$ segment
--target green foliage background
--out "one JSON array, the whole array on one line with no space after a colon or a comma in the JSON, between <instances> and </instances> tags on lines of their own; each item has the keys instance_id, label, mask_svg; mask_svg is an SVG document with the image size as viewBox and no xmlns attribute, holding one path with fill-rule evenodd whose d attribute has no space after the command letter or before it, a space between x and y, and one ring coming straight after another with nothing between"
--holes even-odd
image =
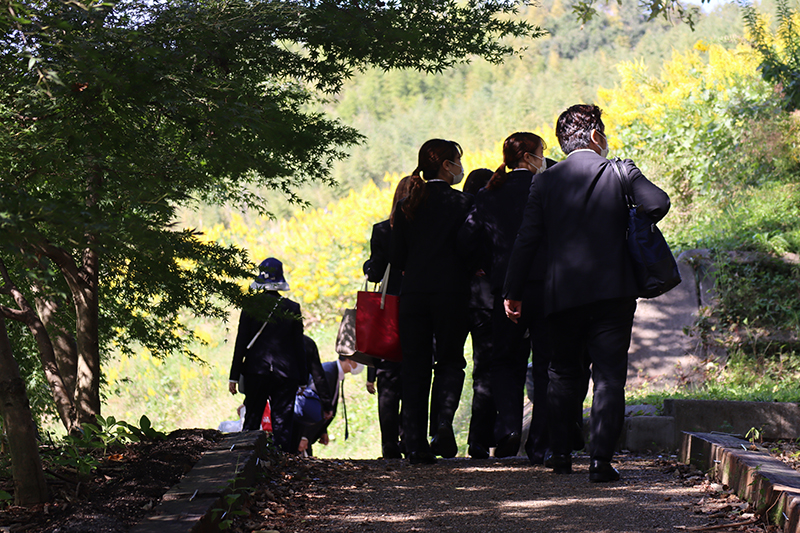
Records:
<instances>
[{"instance_id":1,"label":"green foliage background","mask_svg":"<svg viewBox=\"0 0 800 533\"><path fill-rule=\"evenodd\" d=\"M598 101L598 87L615 88L623 80L617 66L624 61L639 61L656 77L675 51L685 54L698 40L729 49L739 45L744 37L740 11L734 6L722 6L699 22L693 34L685 25L646 22L636 14L633 3L613 4L581 29L562 2L549 0L525 13L530 21L549 29L553 35L528 43L528 52L499 66L477 61L439 75L370 71L358 75L326 103L326 109L368 136L365 144L351 148L351 158L333 166L339 188L300 191L315 205L322 206L371 180L382 187L385 172L408 173L415 165L416 151L422 140L436 136L455 139L469 152L494 151L500 164L499 145L510 132L521 130L544 131L567 104ZM737 84L738 96L726 98L713 86L664 113L661 131L622 121L616 131L619 155L630 155L648 169L647 176L671 191L675 205L663 228L677 251L700 246L720 250L755 250L776 254L800 252L800 158L798 117L780 113L778 94L761 86L756 72ZM145 411L157 426L216 426L221 420L233 418L240 399L227 394L227 373L232 347L232 331L224 324L207 322L194 325L208 345L198 348L208 367L177 359L139 358L109 381L107 414L134 420ZM798 365L790 349L772 359L736 351L729 364L709 373L709 387L693 394L746 399L748 391L764 398L798 401ZM771 328L797 330L797 297L777 289L796 286L797 268L761 269L775 292L752 291L740 281L756 278L751 271L726 270L724 294L731 294L718 327L735 328L759 318ZM339 414L331 427L332 444L328 447L315 446L316 455L332 457L378 457L379 451L376 399L365 392L363 375L347 378L346 388L350 439L344 443L344 418ZM187 224L203 227L230 221L233 211L205 209L183 214ZM308 333L317 341L323 360L334 360L335 326L314 324ZM471 393L468 378L457 417L460 446L465 448ZM288 217L292 207L275 195L268 197L274 212Z\"/></svg>"}]
</instances>

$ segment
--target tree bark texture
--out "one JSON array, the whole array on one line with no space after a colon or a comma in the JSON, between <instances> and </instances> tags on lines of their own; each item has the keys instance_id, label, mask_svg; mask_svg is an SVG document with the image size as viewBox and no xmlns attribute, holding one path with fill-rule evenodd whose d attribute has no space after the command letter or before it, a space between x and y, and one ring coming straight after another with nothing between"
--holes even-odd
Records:
<instances>
[{"instance_id":1,"label":"tree bark texture","mask_svg":"<svg viewBox=\"0 0 800 533\"><path fill-rule=\"evenodd\" d=\"M50 298L36 298L35 302L38 315L45 326L50 336L59 373L63 381L67 393L70 398L74 398L78 360L77 345L73 334L54 320L62 306Z\"/></svg>"},{"instance_id":2,"label":"tree bark texture","mask_svg":"<svg viewBox=\"0 0 800 533\"><path fill-rule=\"evenodd\" d=\"M12 281L3 261L0 259L0 271L4 281L1 292L10 295L19 308L15 309L0 305L0 316L24 323L29 329L36 340L43 371L51 390L56 409L67 432L71 433L75 429L76 419L75 405L59 371L53 346L48 332L44 324L21 292Z\"/></svg>"},{"instance_id":3,"label":"tree bark texture","mask_svg":"<svg viewBox=\"0 0 800 533\"><path fill-rule=\"evenodd\" d=\"M84 250L81 265L79 270L80 292L78 296L73 289L77 318L76 338L78 349L78 362L75 395L79 425L86 423L95 423L97 415L101 414L100 389L99 318L99 254L95 247L97 243L97 236L88 231L85 235L87 246ZM103 181L101 168L97 166L87 185L87 207L91 208L97 205Z\"/></svg>"},{"instance_id":4,"label":"tree bark texture","mask_svg":"<svg viewBox=\"0 0 800 533\"><path fill-rule=\"evenodd\" d=\"M13 355L5 324L5 319L0 318L0 415L2 415L9 446L14 484L15 505L28 506L49 501L49 491L44 477L35 428L23 380L21 379L18 365Z\"/></svg>"}]
</instances>

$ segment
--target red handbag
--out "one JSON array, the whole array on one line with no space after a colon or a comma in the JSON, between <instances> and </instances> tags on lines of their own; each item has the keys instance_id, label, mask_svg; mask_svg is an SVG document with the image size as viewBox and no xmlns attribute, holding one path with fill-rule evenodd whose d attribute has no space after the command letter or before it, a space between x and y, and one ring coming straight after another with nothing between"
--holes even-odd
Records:
<instances>
[{"instance_id":1,"label":"red handbag","mask_svg":"<svg viewBox=\"0 0 800 533\"><path fill-rule=\"evenodd\" d=\"M376 357L398 362L402 360L402 354L400 345L398 312L399 302L399 296L385 294L391 265L388 264L380 292L359 291L357 295L356 316L356 347L358 351Z\"/></svg>"}]
</instances>

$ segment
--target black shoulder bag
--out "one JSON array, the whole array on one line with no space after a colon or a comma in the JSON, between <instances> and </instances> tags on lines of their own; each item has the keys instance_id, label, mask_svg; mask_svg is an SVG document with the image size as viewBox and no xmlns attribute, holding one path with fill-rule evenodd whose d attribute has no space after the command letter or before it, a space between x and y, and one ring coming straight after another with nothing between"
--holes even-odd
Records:
<instances>
[{"instance_id":1,"label":"black shoulder bag","mask_svg":"<svg viewBox=\"0 0 800 533\"><path fill-rule=\"evenodd\" d=\"M637 213L637 207L627 169L620 159L614 158L610 162L621 184L624 197L628 211L628 225L626 238L639 291L639 297L648 298L654 298L669 291L681 282L681 276L675 259L665 239L655 223L645 215Z\"/></svg>"}]
</instances>

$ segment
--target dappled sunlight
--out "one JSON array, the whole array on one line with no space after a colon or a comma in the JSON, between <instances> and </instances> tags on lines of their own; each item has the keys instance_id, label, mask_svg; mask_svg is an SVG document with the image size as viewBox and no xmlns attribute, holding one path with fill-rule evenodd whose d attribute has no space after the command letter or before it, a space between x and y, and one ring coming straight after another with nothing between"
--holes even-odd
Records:
<instances>
[{"instance_id":1,"label":"dappled sunlight","mask_svg":"<svg viewBox=\"0 0 800 533\"><path fill-rule=\"evenodd\" d=\"M573 475L557 476L544 467L531 466L521 457L507 460L474 462L466 459L443 460L435 466L419 468L402 463L387 465L378 461L356 462L354 468L364 476L363 482L328 488L337 494L337 498L326 503L348 510L324 517L324 528L331 531L366 531L397 532L420 531L594 531L635 532L673 529L673 525L687 525L686 519L669 525L658 517L686 509L687 488L679 484L669 484L650 461L641 459L623 460L618 464L624 480L618 483L594 484L588 482L588 458L579 455L575 460ZM627 516L624 523L619 523L618 516ZM317 514L306 519L323 517Z\"/></svg>"}]
</instances>

